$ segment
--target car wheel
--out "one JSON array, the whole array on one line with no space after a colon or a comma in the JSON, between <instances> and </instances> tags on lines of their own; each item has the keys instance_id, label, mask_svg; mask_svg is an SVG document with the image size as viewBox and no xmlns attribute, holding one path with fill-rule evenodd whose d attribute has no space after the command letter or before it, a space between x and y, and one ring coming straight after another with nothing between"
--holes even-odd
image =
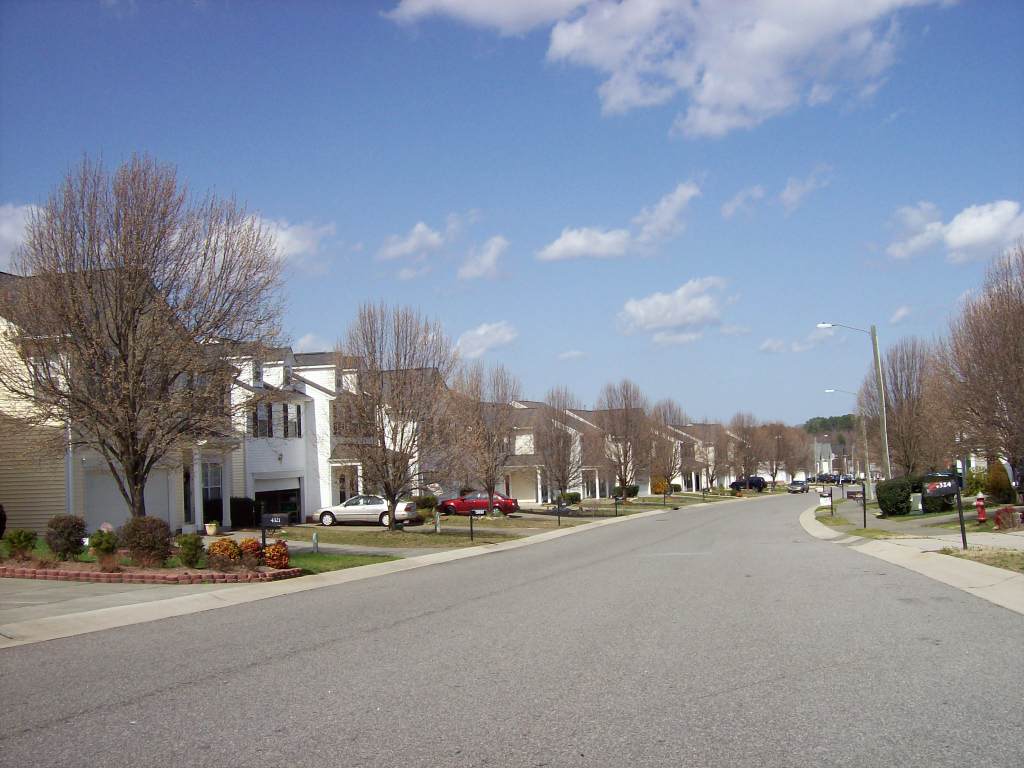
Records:
<instances>
[{"instance_id":1,"label":"car wheel","mask_svg":"<svg viewBox=\"0 0 1024 768\"><path fill-rule=\"evenodd\" d=\"M335 524L336 520L333 514L329 512L323 512L320 517L320 524L324 526L331 526Z\"/></svg>"},{"instance_id":2,"label":"car wheel","mask_svg":"<svg viewBox=\"0 0 1024 768\"><path fill-rule=\"evenodd\" d=\"M443 506L439 509L442 514L449 515L455 514L454 508L450 506Z\"/></svg>"},{"instance_id":3,"label":"car wheel","mask_svg":"<svg viewBox=\"0 0 1024 768\"><path fill-rule=\"evenodd\" d=\"M380 525L385 527L389 527L390 519L389 513L385 512L380 515L379 520Z\"/></svg>"}]
</instances>

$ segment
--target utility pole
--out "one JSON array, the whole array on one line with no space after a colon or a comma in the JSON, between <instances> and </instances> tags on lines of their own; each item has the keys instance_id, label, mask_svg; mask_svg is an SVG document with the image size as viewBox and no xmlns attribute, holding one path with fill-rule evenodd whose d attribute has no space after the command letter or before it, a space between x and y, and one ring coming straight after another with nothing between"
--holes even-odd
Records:
<instances>
[{"instance_id":1,"label":"utility pole","mask_svg":"<svg viewBox=\"0 0 1024 768\"><path fill-rule=\"evenodd\" d=\"M887 430L886 402L884 378L880 358L876 326L872 323L870 330L876 375L876 382L879 394L881 435L882 439L882 459L883 469L886 479L891 479L892 475L890 463Z\"/></svg>"}]
</instances>

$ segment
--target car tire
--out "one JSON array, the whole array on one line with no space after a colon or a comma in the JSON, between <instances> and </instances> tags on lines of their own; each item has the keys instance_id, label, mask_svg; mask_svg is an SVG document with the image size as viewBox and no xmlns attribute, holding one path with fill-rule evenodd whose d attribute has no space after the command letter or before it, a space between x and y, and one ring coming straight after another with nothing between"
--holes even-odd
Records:
<instances>
[{"instance_id":1,"label":"car tire","mask_svg":"<svg viewBox=\"0 0 1024 768\"><path fill-rule=\"evenodd\" d=\"M450 506L442 506L440 509L441 514L448 515L456 514L454 508Z\"/></svg>"},{"instance_id":2,"label":"car tire","mask_svg":"<svg viewBox=\"0 0 1024 768\"><path fill-rule=\"evenodd\" d=\"M335 516L329 512L325 512L320 515L320 524L327 527L335 525L336 520Z\"/></svg>"},{"instance_id":3,"label":"car tire","mask_svg":"<svg viewBox=\"0 0 1024 768\"><path fill-rule=\"evenodd\" d=\"M390 517L388 512L383 512L380 516L378 520L379 524L384 527L389 527Z\"/></svg>"}]
</instances>

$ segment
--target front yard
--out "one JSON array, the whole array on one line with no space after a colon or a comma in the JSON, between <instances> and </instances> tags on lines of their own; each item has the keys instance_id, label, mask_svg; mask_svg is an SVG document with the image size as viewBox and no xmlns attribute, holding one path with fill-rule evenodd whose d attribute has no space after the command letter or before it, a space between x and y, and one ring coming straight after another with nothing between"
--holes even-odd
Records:
<instances>
[{"instance_id":1,"label":"front yard","mask_svg":"<svg viewBox=\"0 0 1024 768\"><path fill-rule=\"evenodd\" d=\"M306 526L292 526L281 530L287 540L311 541L313 532L317 532L319 541L323 543L389 548L453 548L498 543L520 538L512 533L475 532L474 540L470 540L468 525L464 528L457 526L449 526L443 521L441 534L436 534L430 524L394 531L376 527L336 526L328 527Z\"/></svg>"},{"instance_id":2,"label":"front yard","mask_svg":"<svg viewBox=\"0 0 1024 768\"><path fill-rule=\"evenodd\" d=\"M941 554L967 559L984 564L1001 568L1018 573L1024 573L1024 550L1014 550L991 548L972 548L965 550L948 547L940 550Z\"/></svg>"}]
</instances>

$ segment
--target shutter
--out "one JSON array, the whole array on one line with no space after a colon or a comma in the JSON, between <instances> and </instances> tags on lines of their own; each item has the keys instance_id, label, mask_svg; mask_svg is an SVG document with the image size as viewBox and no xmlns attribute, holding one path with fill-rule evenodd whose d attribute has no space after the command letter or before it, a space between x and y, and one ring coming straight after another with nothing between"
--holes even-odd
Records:
<instances>
[{"instance_id":1,"label":"shutter","mask_svg":"<svg viewBox=\"0 0 1024 768\"><path fill-rule=\"evenodd\" d=\"M294 436L301 438L302 436L302 428L301 407L300 403L295 405L296 421L296 435Z\"/></svg>"},{"instance_id":2,"label":"shutter","mask_svg":"<svg viewBox=\"0 0 1024 768\"><path fill-rule=\"evenodd\" d=\"M289 424L288 420L289 412L288 404L283 402L282 406L283 420L283 437L286 438L290 437L289 428Z\"/></svg>"},{"instance_id":3,"label":"shutter","mask_svg":"<svg viewBox=\"0 0 1024 768\"><path fill-rule=\"evenodd\" d=\"M252 411L250 415L251 419L251 435L254 437L258 437L258 421L259 423L258 414L259 404L257 403Z\"/></svg>"},{"instance_id":4,"label":"shutter","mask_svg":"<svg viewBox=\"0 0 1024 768\"><path fill-rule=\"evenodd\" d=\"M274 437L273 428L273 407L271 402L266 403L267 415L268 432L267 437Z\"/></svg>"}]
</instances>

